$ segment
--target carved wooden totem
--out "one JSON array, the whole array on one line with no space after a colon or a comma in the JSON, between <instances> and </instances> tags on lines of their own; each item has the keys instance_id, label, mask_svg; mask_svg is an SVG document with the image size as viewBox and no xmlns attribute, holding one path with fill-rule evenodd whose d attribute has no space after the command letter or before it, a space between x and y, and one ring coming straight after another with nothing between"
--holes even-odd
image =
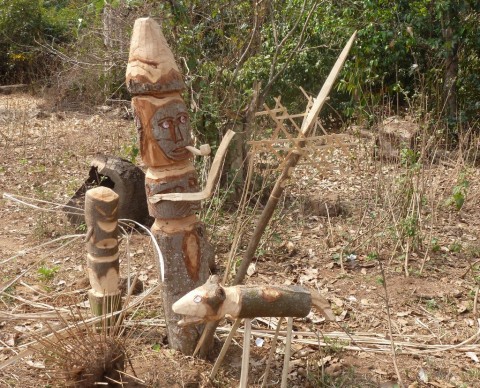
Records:
<instances>
[{"instance_id":1,"label":"carved wooden totem","mask_svg":"<svg viewBox=\"0 0 480 388\"><path fill-rule=\"evenodd\" d=\"M121 300L118 286L119 280L118 225L118 211L119 197L112 189L100 186L86 191L85 202L85 220L87 228L87 267L90 283L92 288L88 293L91 309L94 315L99 316L119 310ZM114 321L108 320L107 326Z\"/></svg>"},{"instance_id":2,"label":"carved wooden totem","mask_svg":"<svg viewBox=\"0 0 480 388\"><path fill-rule=\"evenodd\" d=\"M164 257L166 270L163 292L163 301L166 318L168 339L171 347L187 354L192 354L199 337L199 327L178 327L177 322L181 317L172 311L171 305L189 291L199 286L206 281L209 275L209 256L213 258L213 251L207 240L203 223L198 220L195 213L199 208L199 201L174 201L166 200L148 201L152 196L173 193L194 193L199 191L197 173L191 161L192 153L206 154L205 148L201 151L194 149L192 143L188 111L181 95L184 85L181 74L159 26L152 18L137 19L134 26L126 75L126 80L129 91L133 94L132 103L138 135L142 160L148 168L146 175L146 190L149 212L155 219L152 231L158 241Z\"/></svg>"}]
</instances>

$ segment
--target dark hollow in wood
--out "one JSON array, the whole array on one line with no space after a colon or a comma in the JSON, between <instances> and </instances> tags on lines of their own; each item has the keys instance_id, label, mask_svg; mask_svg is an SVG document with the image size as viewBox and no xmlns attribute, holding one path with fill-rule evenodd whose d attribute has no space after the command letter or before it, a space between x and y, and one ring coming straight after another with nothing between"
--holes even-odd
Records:
<instances>
[{"instance_id":1,"label":"dark hollow in wood","mask_svg":"<svg viewBox=\"0 0 480 388\"><path fill-rule=\"evenodd\" d=\"M63 209L66 213L68 219L71 224L78 226L85 222L84 213L80 209L84 208L86 190L100 186L107 187L111 189L119 195L119 199L118 218L131 219L146 226L151 226L153 223L153 218L149 217L144 183L145 175L142 170L127 160L117 157L98 154L94 158L91 163L91 167L89 171L88 177L82 185L75 193ZM69 207L75 207L79 209L78 211Z\"/></svg>"},{"instance_id":2,"label":"dark hollow in wood","mask_svg":"<svg viewBox=\"0 0 480 388\"><path fill-rule=\"evenodd\" d=\"M154 95L176 91L182 91L185 87L182 75L178 72L172 69L168 74L158 80L159 82L151 83L147 77L138 76L134 79L132 78L128 80L127 84L127 88L131 94L136 95L145 95L149 94Z\"/></svg>"}]
</instances>

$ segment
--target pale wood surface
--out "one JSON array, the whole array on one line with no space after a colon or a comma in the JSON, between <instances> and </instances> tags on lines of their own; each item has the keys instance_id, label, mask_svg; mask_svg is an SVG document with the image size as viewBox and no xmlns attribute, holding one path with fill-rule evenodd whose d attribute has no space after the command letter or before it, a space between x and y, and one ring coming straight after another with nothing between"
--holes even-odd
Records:
<instances>
[{"instance_id":1,"label":"pale wood surface","mask_svg":"<svg viewBox=\"0 0 480 388\"><path fill-rule=\"evenodd\" d=\"M151 179L151 174L147 174L145 182L147 197L151 198L155 195L175 192L188 193L193 193L198 192L199 188L196 170L194 169L193 164L191 169L183 174L179 174L174 170L170 171L171 176L164 175L161 179ZM161 201L154 203L148 201L148 206L150 215L157 219L174 219L183 218L194 214L201 209L201 204L197 201L185 201L173 203L169 201Z\"/></svg>"},{"instance_id":2,"label":"pale wood surface","mask_svg":"<svg viewBox=\"0 0 480 388\"><path fill-rule=\"evenodd\" d=\"M118 252L117 232L118 228L117 220L119 196L109 188L100 186L87 191L85 201L85 218L87 229L87 250L93 257L112 256Z\"/></svg>"},{"instance_id":3,"label":"pale wood surface","mask_svg":"<svg viewBox=\"0 0 480 388\"><path fill-rule=\"evenodd\" d=\"M337 77L341 70L351 48L356 37L357 32L355 31L352 35L342 51L330 73L329 74L312 106L309 110L307 115L302 124L301 133L307 137L310 130L322 108L330 92Z\"/></svg>"},{"instance_id":4,"label":"pale wood surface","mask_svg":"<svg viewBox=\"0 0 480 388\"><path fill-rule=\"evenodd\" d=\"M169 47L158 23L150 18L141 18L136 20L133 29L126 75L127 89L133 94L166 93L174 91L182 91L185 87L182 76L176 64L172 53Z\"/></svg>"}]
</instances>

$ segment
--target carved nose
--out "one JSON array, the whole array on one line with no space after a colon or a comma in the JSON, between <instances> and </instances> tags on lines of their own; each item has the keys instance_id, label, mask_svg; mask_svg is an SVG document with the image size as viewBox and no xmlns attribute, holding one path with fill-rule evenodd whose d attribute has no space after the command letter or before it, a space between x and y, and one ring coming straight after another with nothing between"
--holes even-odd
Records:
<instances>
[{"instance_id":1,"label":"carved nose","mask_svg":"<svg viewBox=\"0 0 480 388\"><path fill-rule=\"evenodd\" d=\"M175 124L174 127L173 134L172 138L175 143L180 142L184 140L182 134L182 133L178 124Z\"/></svg>"}]
</instances>

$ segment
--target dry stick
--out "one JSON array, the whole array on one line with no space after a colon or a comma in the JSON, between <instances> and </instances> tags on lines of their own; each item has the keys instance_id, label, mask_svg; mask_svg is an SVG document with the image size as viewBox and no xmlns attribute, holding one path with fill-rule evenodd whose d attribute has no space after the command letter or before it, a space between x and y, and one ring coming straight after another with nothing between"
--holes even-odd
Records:
<instances>
[{"instance_id":1,"label":"dry stick","mask_svg":"<svg viewBox=\"0 0 480 388\"><path fill-rule=\"evenodd\" d=\"M209 378L213 381L226 353L237 330L241 322L241 318L237 319L236 319L227 338L224 343L215 363L211 372Z\"/></svg>"},{"instance_id":2,"label":"dry stick","mask_svg":"<svg viewBox=\"0 0 480 388\"><path fill-rule=\"evenodd\" d=\"M244 254L241 264L232 285L237 285L242 283L260 241L262 235L272 216L276 206L290 176L301 157L298 151L291 153L285 162L284 168L276 182L265 207L258 221L250 241ZM356 36L356 32L354 32L341 53L320 91L313 105L306 116L302 124L302 131L300 135L303 137L307 137L326 100L335 80L344 64L350 49ZM205 326L203 338L206 340L201 346L199 354L202 358L206 357L209 350L210 339L214 334L219 322L210 322ZM299 142L297 147L302 148L306 144L303 142Z\"/></svg>"},{"instance_id":3,"label":"dry stick","mask_svg":"<svg viewBox=\"0 0 480 388\"><path fill-rule=\"evenodd\" d=\"M52 251L48 251L49 255L54 252L58 250L62 249L74 241L80 238L85 236L85 234L76 234L72 235L68 235L57 238L35 246L24 250L19 251L14 255L8 258L1 261L0 266L16 258L25 256L25 255L45 246L50 245L61 240L72 239L72 241L68 242ZM42 255L41 258L45 258Z\"/></svg>"},{"instance_id":4,"label":"dry stick","mask_svg":"<svg viewBox=\"0 0 480 388\"><path fill-rule=\"evenodd\" d=\"M479 262L480 264L480 259L472 263L469 263L469 266L465 273L464 273L459 277L463 279L464 279L468 273L468 272L472 271L472 275L474 272L474 268Z\"/></svg>"},{"instance_id":5,"label":"dry stick","mask_svg":"<svg viewBox=\"0 0 480 388\"><path fill-rule=\"evenodd\" d=\"M379 260L379 264L381 273L383 280L383 285L385 293L385 304L386 306L388 327L391 344L392 359L397 376L399 385L403 388L404 386L398 367L396 358L395 345L393 338L392 327L391 322L391 318L389 306L388 290L387 289L385 273L381 261Z\"/></svg>"},{"instance_id":6,"label":"dry stick","mask_svg":"<svg viewBox=\"0 0 480 388\"><path fill-rule=\"evenodd\" d=\"M261 387L262 388L266 387L270 370L272 360L275 353L278 336L283 318L281 316L277 323L277 325L274 336L271 342L271 346L268 358L266 365L264 377Z\"/></svg>"},{"instance_id":7,"label":"dry stick","mask_svg":"<svg viewBox=\"0 0 480 388\"><path fill-rule=\"evenodd\" d=\"M409 262L409 258L410 242L410 238L407 238L405 254L404 266L405 276L408 277L409 277L409 268L408 270Z\"/></svg>"},{"instance_id":8,"label":"dry stick","mask_svg":"<svg viewBox=\"0 0 480 388\"><path fill-rule=\"evenodd\" d=\"M46 254L42 255L29 266L15 278L4 283L0 285L0 293L4 293L7 288L11 286L33 268L41 261L45 259ZM50 255L66 247L85 235L73 235L71 236L67 236L68 238L72 238L72 240L61 246L47 253ZM33 248L27 251L32 251L39 246ZM40 244L43 245L47 245L53 242L51 241L46 244ZM18 255L12 256L17 258ZM53 241L59 240L58 238Z\"/></svg>"},{"instance_id":9,"label":"dry stick","mask_svg":"<svg viewBox=\"0 0 480 388\"><path fill-rule=\"evenodd\" d=\"M249 368L250 348L251 321L248 317L245 321L245 325L244 338L242 358L241 375L239 387L242 388L247 388L248 384L248 372Z\"/></svg>"},{"instance_id":10,"label":"dry stick","mask_svg":"<svg viewBox=\"0 0 480 388\"><path fill-rule=\"evenodd\" d=\"M242 283L264 231L272 216L280 197L283 192L287 182L291 175L301 156L298 151L294 151L289 156L286 161L283 169L272 191L258 222L248 245L241 264L233 283L235 285ZM312 107L303 121L300 136L307 137L332 87L334 82L340 71L356 36L356 31L351 37L344 48L318 95ZM297 147L304 148L305 142L300 140Z\"/></svg>"},{"instance_id":11,"label":"dry stick","mask_svg":"<svg viewBox=\"0 0 480 388\"><path fill-rule=\"evenodd\" d=\"M327 203L325 203L326 212L327 214L327 218L328 224L329 234L328 238L332 244L332 246L334 245L333 242L334 238L333 237L333 230L330 217L329 210ZM343 261L343 250L342 253L340 256L340 262L341 272L342 274L345 273Z\"/></svg>"},{"instance_id":12,"label":"dry stick","mask_svg":"<svg viewBox=\"0 0 480 388\"><path fill-rule=\"evenodd\" d=\"M286 344L285 349L284 362L282 374L281 388L286 388L287 386L288 375L289 369L289 364L291 353L292 327L293 329L293 318L288 316L287 321L287 329Z\"/></svg>"},{"instance_id":13,"label":"dry stick","mask_svg":"<svg viewBox=\"0 0 480 388\"><path fill-rule=\"evenodd\" d=\"M480 286L477 286L476 293L475 291L475 296L473 308L473 311L472 311L476 319L477 320L478 320L478 316L477 318L478 313L477 308L479 292L480 292Z\"/></svg>"}]
</instances>

